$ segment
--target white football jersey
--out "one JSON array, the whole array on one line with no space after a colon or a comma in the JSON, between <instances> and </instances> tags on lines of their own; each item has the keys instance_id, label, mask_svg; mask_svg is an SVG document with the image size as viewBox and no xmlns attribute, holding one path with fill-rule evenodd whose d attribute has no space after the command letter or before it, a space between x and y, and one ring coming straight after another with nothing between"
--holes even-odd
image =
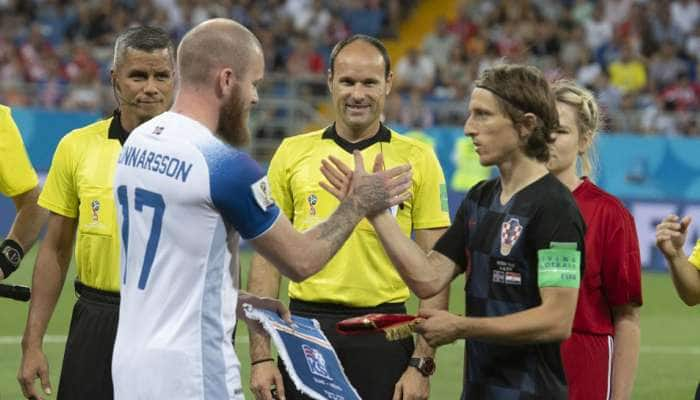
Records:
<instances>
[{"instance_id":1,"label":"white football jersey","mask_svg":"<svg viewBox=\"0 0 700 400\"><path fill-rule=\"evenodd\" d=\"M121 237L121 298L119 322L112 363L115 400L156 399L243 399L239 363L231 343L237 302L238 252L239 235L246 239L252 239L264 233L273 226L280 212L272 200L266 176L258 164L247 155L222 142L203 125L181 114L166 112L135 129L125 143L119 158L114 183Z\"/></svg>"}]
</instances>

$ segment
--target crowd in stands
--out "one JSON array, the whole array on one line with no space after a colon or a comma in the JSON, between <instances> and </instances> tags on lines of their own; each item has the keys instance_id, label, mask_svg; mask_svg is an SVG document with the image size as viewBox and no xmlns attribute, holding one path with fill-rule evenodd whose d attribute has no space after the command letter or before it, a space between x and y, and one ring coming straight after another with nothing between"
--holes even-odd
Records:
<instances>
[{"instance_id":1,"label":"crowd in stands","mask_svg":"<svg viewBox=\"0 0 700 400\"><path fill-rule=\"evenodd\" d=\"M471 84L482 70L502 60L527 63L541 67L551 79L563 77L572 78L594 91L606 111L608 131L700 136L700 82L697 75L700 62L700 2L696 0L513 0L497 2L477 1L464 2L456 19L438 21L432 33L426 37L421 46L413 48L395 69L399 94L389 101L391 113L388 118L404 125L420 127L438 120L458 122L465 109L443 107L444 101L465 99L471 89ZM432 109L432 113L425 113L426 106Z\"/></svg>"},{"instance_id":2,"label":"crowd in stands","mask_svg":"<svg viewBox=\"0 0 700 400\"><path fill-rule=\"evenodd\" d=\"M395 90L387 101L386 120L411 127L426 127L435 124L463 124L466 99L479 72L503 60L533 64L543 69L550 78L571 77L593 90L607 113L607 131L700 136L700 82L697 75L700 62L700 0L539 0L477 1L464 1L455 19L439 19L433 31L404 57L394 61ZM133 24L156 25L167 28L175 40L200 21L213 17L230 17L252 29L264 46L268 73L299 79L315 78L318 86L309 85L304 95L326 96L323 77L332 45L355 32L384 38L397 36L399 24L418 0L108 0L0 0L0 103L13 105L108 112L114 105L109 80L113 41L117 33ZM288 92L278 89L271 94L283 96Z\"/></svg>"},{"instance_id":3,"label":"crowd in stands","mask_svg":"<svg viewBox=\"0 0 700 400\"><path fill-rule=\"evenodd\" d=\"M395 37L401 15L407 13L413 1L395 0L351 0L339 2L328 0L0 0L0 102L16 106L35 106L73 110L97 110L108 112L113 106L109 77L114 39L118 33L132 25L143 24L158 26L168 30L176 42L193 26L209 18L226 17L239 21L251 29L260 40L264 48L268 72L285 74L294 78L325 73L327 60L333 44L353 33L362 33L378 37Z\"/></svg>"}]
</instances>

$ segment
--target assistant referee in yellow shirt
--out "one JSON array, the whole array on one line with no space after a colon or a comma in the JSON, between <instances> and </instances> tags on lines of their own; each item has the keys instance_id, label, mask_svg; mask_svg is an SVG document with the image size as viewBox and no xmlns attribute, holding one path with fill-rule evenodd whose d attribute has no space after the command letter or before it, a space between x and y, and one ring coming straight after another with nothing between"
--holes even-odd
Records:
<instances>
[{"instance_id":1,"label":"assistant referee in yellow shirt","mask_svg":"<svg viewBox=\"0 0 700 400\"><path fill-rule=\"evenodd\" d=\"M0 280L6 278L19 267L21 260L34 243L46 219L47 212L37 205L39 190L37 174L32 167L28 157L19 131L12 117L10 108L0 104L0 193L12 199L16 209L16 215L11 228L5 239L0 245Z\"/></svg>"},{"instance_id":2,"label":"assistant referee in yellow shirt","mask_svg":"<svg viewBox=\"0 0 700 400\"><path fill-rule=\"evenodd\" d=\"M74 308L64 356L57 398L63 400L113 399L111 360L118 318L120 278L119 272L120 248L112 183L117 158L128 133L137 126L168 109L172 102L175 49L167 33L158 28L134 27L120 34L115 43L113 68L111 74L114 93L119 106L112 117L73 131L64 137L57 147L49 173L38 203L50 211L47 234L39 250L33 278L33 296L22 343L23 355L18 377L24 396L39 398L34 386L35 379L39 377L45 393L51 393L47 360L42 348L43 337L64 283L69 265L74 241L77 278L74 285L79 298Z\"/></svg>"},{"instance_id":3,"label":"assistant referee in yellow shirt","mask_svg":"<svg viewBox=\"0 0 700 400\"><path fill-rule=\"evenodd\" d=\"M338 205L338 201L318 185L324 178L320 171L321 161L331 154L352 165L352 150L362 151L365 160L373 160L382 152L386 168L411 163L413 175L412 199L394 210L398 222L407 237L413 232L418 245L428 251L449 224L445 180L439 163L431 147L416 140L399 135L379 122L386 97L391 89L390 61L382 42L368 36L356 35L336 44L331 56L328 83L336 113L336 123L325 129L285 139L274 155L268 171L268 177L275 202L301 232L328 218ZM294 314L316 318L335 349L350 381L364 400L410 399L426 399L429 393L429 377L434 369L433 350L420 339L415 350L412 337L391 343L381 335L342 337L335 332L335 323L343 319L369 313L404 313L409 291L386 255L373 229L367 220L362 220L341 249L319 273L302 282L293 282L289 284L290 309ZM251 332L251 388L257 399L271 399L272 384L289 399L307 399L296 390L284 368L277 368L270 356L269 339ZM277 298L281 277L276 269L256 253L253 259L248 288L251 293ZM445 293L433 300L432 308L447 308L447 297Z\"/></svg>"}]
</instances>

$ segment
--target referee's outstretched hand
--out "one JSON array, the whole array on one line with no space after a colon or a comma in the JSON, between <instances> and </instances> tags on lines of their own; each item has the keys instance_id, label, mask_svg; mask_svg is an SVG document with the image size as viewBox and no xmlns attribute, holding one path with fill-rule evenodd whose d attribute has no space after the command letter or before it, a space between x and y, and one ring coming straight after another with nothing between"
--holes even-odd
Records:
<instances>
[{"instance_id":1,"label":"referee's outstretched hand","mask_svg":"<svg viewBox=\"0 0 700 400\"><path fill-rule=\"evenodd\" d=\"M691 222L691 218L687 216L681 219L678 215L669 215L656 226L656 242L657 246L662 252L666 258L671 259L676 257L683 256L683 247L686 241L687 237L688 228Z\"/></svg>"},{"instance_id":2,"label":"referee's outstretched hand","mask_svg":"<svg viewBox=\"0 0 700 400\"><path fill-rule=\"evenodd\" d=\"M35 347L31 347L23 350L22 360L17 378L19 382L23 395L28 399L37 400L44 400L40 392L36 391L34 382L39 377L43 391L47 395L51 395L52 391L49 376L49 368L47 359L42 349Z\"/></svg>"}]
</instances>

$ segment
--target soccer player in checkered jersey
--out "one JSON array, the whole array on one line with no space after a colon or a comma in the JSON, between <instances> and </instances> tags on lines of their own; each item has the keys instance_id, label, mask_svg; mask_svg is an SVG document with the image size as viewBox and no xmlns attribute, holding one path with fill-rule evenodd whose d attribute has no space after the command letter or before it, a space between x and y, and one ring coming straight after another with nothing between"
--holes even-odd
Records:
<instances>
[{"instance_id":1,"label":"soccer player in checkered jersey","mask_svg":"<svg viewBox=\"0 0 700 400\"><path fill-rule=\"evenodd\" d=\"M561 351L568 383L570 400L630 399L637 367L640 342L639 309L642 303L640 255L635 225L632 216L620 201L594 184L589 177L592 171L591 151L599 128L600 113L593 95L569 80L554 82L553 89L556 98L560 125L553 135L555 140L550 149L551 155L547 168L571 190L587 227L585 239L585 269L579 295L572 336L562 344Z\"/></svg>"},{"instance_id":2,"label":"soccer player in checkered jersey","mask_svg":"<svg viewBox=\"0 0 700 400\"><path fill-rule=\"evenodd\" d=\"M472 138L481 164L498 166L500 176L473 186L458 209L453 223L428 254L404 236L390 214L382 213L370 218L385 249L407 285L421 298L430 297L448 285L457 275L464 273L466 278L467 317L440 310L425 310L418 313L425 319L415 327L431 346L438 346L466 338L463 399L521 400L526 399L568 399L568 390L560 353L560 343L570 335L578 296L584 245L584 224L570 191L546 169L553 130L557 128L558 118L553 94L548 83L537 68L521 65L502 65L484 70L471 95L465 133ZM338 170L326 168L324 173L333 187L328 189L341 198L349 175L336 159Z\"/></svg>"}]
</instances>

